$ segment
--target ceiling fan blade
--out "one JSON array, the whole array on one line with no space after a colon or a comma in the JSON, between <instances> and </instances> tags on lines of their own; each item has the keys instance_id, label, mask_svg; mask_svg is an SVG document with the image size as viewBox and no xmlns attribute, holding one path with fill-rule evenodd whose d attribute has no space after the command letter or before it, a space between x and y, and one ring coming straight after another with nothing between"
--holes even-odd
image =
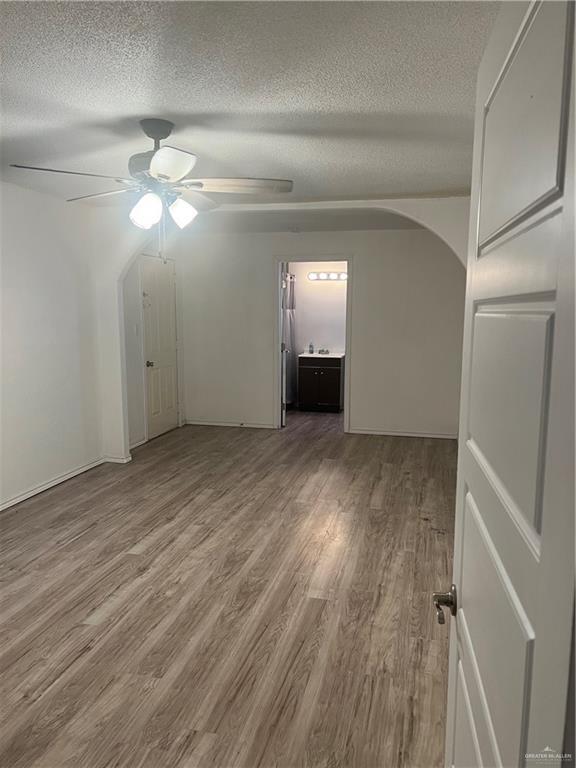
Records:
<instances>
[{"instance_id":1,"label":"ceiling fan blade","mask_svg":"<svg viewBox=\"0 0 576 768\"><path fill-rule=\"evenodd\" d=\"M205 195L195 190L187 189L182 189L182 197L196 209L200 212L207 212L216 208L220 205Z\"/></svg>"},{"instance_id":2,"label":"ceiling fan blade","mask_svg":"<svg viewBox=\"0 0 576 768\"><path fill-rule=\"evenodd\" d=\"M151 160L149 171L150 175L159 180L164 181L175 182L179 181L189 174L196 162L197 158L194 154L166 145L156 151Z\"/></svg>"},{"instance_id":3,"label":"ceiling fan blade","mask_svg":"<svg viewBox=\"0 0 576 768\"><path fill-rule=\"evenodd\" d=\"M88 177L99 178L114 180L120 183L128 183L132 184L134 180L125 178L118 176L111 176L99 174L79 172L57 169L39 167L16 164L10 164L10 167L22 169L55 173Z\"/></svg>"},{"instance_id":4,"label":"ceiling fan blade","mask_svg":"<svg viewBox=\"0 0 576 768\"><path fill-rule=\"evenodd\" d=\"M132 188L128 188L93 194L85 195L68 199L67 202L71 202L90 199L99 198L116 195L139 191L137 187Z\"/></svg>"},{"instance_id":5,"label":"ceiling fan blade","mask_svg":"<svg viewBox=\"0 0 576 768\"><path fill-rule=\"evenodd\" d=\"M183 186L189 186L202 192L225 193L242 193L246 194L269 193L286 193L291 191L294 183L290 180L274 179L248 178L203 178L201 179L185 179L182 183Z\"/></svg>"}]
</instances>

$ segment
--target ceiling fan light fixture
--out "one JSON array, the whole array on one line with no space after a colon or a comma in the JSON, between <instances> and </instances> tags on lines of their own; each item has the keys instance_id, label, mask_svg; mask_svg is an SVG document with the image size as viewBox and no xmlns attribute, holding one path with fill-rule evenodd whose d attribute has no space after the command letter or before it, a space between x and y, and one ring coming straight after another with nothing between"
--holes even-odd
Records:
<instances>
[{"instance_id":1,"label":"ceiling fan light fixture","mask_svg":"<svg viewBox=\"0 0 576 768\"><path fill-rule=\"evenodd\" d=\"M163 146L154 153L151 160L149 169L151 176L162 181L176 182L187 176L193 168L196 162L197 158L194 154L169 146Z\"/></svg>"},{"instance_id":2,"label":"ceiling fan light fixture","mask_svg":"<svg viewBox=\"0 0 576 768\"><path fill-rule=\"evenodd\" d=\"M68 198L68 202L73 202L139 192L142 196L130 212L130 218L134 225L147 231L162 220L165 206L171 211L171 216L180 228L187 226L197 214L196 206L180 202L171 206L171 202L184 193L191 195L200 212L216 208L220 204L205 193L263 195L292 192L293 181L285 179L241 177L213 178L189 178L198 158L193 153L168 145L160 146L160 142L170 135L174 127L173 122L159 118L145 118L139 122L142 130L154 143L154 149L134 154L128 160L129 178L93 173L18 164L10 164L15 168L37 172L106 179L114 181L123 186L119 189Z\"/></svg>"},{"instance_id":3,"label":"ceiling fan light fixture","mask_svg":"<svg viewBox=\"0 0 576 768\"><path fill-rule=\"evenodd\" d=\"M172 218L179 228L183 229L191 223L199 212L190 204L181 198L177 198L169 207L169 211Z\"/></svg>"},{"instance_id":4,"label":"ceiling fan light fixture","mask_svg":"<svg viewBox=\"0 0 576 768\"><path fill-rule=\"evenodd\" d=\"M163 207L161 198L154 193L148 192L142 196L130 212L129 217L133 224L139 228L147 230L159 222L162 217Z\"/></svg>"}]
</instances>

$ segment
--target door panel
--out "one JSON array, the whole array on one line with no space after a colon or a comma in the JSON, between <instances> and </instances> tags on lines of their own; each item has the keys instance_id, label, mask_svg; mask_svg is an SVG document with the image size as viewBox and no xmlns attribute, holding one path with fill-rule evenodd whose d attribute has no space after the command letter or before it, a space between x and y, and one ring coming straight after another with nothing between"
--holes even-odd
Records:
<instances>
[{"instance_id":1,"label":"door panel","mask_svg":"<svg viewBox=\"0 0 576 768\"><path fill-rule=\"evenodd\" d=\"M161 385L159 369L148 371L148 415L154 417L158 417L161 412L161 394L160 389Z\"/></svg>"},{"instance_id":2,"label":"door panel","mask_svg":"<svg viewBox=\"0 0 576 768\"><path fill-rule=\"evenodd\" d=\"M340 369L321 368L318 372L318 404L333 407L339 406L340 398Z\"/></svg>"},{"instance_id":3,"label":"door panel","mask_svg":"<svg viewBox=\"0 0 576 768\"><path fill-rule=\"evenodd\" d=\"M535 8L532 16L523 27L523 31L485 107L484 146L480 211L480 243L482 244L536 206L557 196L561 188L563 164L561 160L564 139L565 77L566 58L565 53L568 9L566 3L548 2L541 8ZM514 136L514 141L502 141L501 136Z\"/></svg>"},{"instance_id":4,"label":"door panel","mask_svg":"<svg viewBox=\"0 0 576 768\"><path fill-rule=\"evenodd\" d=\"M503 487L496 479L490 466L484 463L484 457L476 452L474 443L469 441L461 451L460 462L461 474L466 477L465 495L469 492L478 508L482 510L482 518L493 540L498 542L498 550L521 601L528 602L537 585L537 573L540 556L540 539L522 515L518 515L516 509L507 496Z\"/></svg>"},{"instance_id":5,"label":"door panel","mask_svg":"<svg viewBox=\"0 0 576 768\"><path fill-rule=\"evenodd\" d=\"M454 763L457 768L466 768L481 763L481 754L472 711L472 707L461 661L458 667L458 674L456 698L456 734L454 752Z\"/></svg>"},{"instance_id":6,"label":"door panel","mask_svg":"<svg viewBox=\"0 0 576 768\"><path fill-rule=\"evenodd\" d=\"M526 714L524 707L525 684L528 679L534 633L503 564L471 495L467 494L465 501L462 564L460 577L461 619L464 618L472 641L471 651L478 669L486 698L489 716L504 767L519 763L523 721ZM485 631L487 624L496 626L499 631Z\"/></svg>"},{"instance_id":7,"label":"door panel","mask_svg":"<svg viewBox=\"0 0 576 768\"><path fill-rule=\"evenodd\" d=\"M451 623L446 765L525 767L528 753L548 755L547 766L559 766L565 720L574 591L574 229L573 114L569 108L573 39L573 3L534 3L528 4L504 3L478 75L463 362L454 563L454 580L458 594L458 612Z\"/></svg>"},{"instance_id":8,"label":"door panel","mask_svg":"<svg viewBox=\"0 0 576 768\"><path fill-rule=\"evenodd\" d=\"M465 615L459 611L458 665L466 682L469 696L470 708L469 715L472 725L477 735L479 749L480 763L469 763L465 768L471 768L477 765L489 767L501 766L497 741L485 691L480 673L473 650ZM456 745L459 735L456 731L453 738ZM456 758L452 755L452 761Z\"/></svg>"},{"instance_id":9,"label":"door panel","mask_svg":"<svg viewBox=\"0 0 576 768\"><path fill-rule=\"evenodd\" d=\"M144 348L146 362L153 364L146 367L148 438L152 438L178 426L177 375L177 353L174 262L146 256L142 261L143 312L144 316Z\"/></svg>"},{"instance_id":10,"label":"door panel","mask_svg":"<svg viewBox=\"0 0 576 768\"><path fill-rule=\"evenodd\" d=\"M165 373L162 380L164 388L163 395L163 401L167 410L171 411L175 411L177 407L177 396L176 398L177 391L176 368L171 366L165 369Z\"/></svg>"},{"instance_id":11,"label":"door panel","mask_svg":"<svg viewBox=\"0 0 576 768\"><path fill-rule=\"evenodd\" d=\"M492 468L494 480L526 519L538 530L540 517L542 452L546 423L549 369L551 355L553 311L536 302L531 309L518 304L501 307L480 306L474 318L474 339L471 368L471 386L469 406L469 437Z\"/></svg>"},{"instance_id":12,"label":"door panel","mask_svg":"<svg viewBox=\"0 0 576 768\"><path fill-rule=\"evenodd\" d=\"M318 401L318 382L319 380L317 368L310 368L300 365L298 372L298 397L300 406L307 405L316 405Z\"/></svg>"}]
</instances>

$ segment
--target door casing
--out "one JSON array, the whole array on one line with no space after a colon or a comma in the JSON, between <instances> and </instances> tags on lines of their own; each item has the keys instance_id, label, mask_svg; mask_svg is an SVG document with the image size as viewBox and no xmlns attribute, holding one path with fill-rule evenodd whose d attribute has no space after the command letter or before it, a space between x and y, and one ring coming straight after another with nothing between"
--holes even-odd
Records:
<instances>
[{"instance_id":1,"label":"door casing","mask_svg":"<svg viewBox=\"0 0 576 768\"><path fill-rule=\"evenodd\" d=\"M178 327L176 276L176 266L174 261L144 254L140 260L140 282L142 287L143 367L146 366L147 355L151 354L148 348L150 341L147 337L144 306L145 296L145 283L144 270L148 261L151 266L160 263L170 270L172 282L171 286L172 302L172 307L171 311L174 348L174 378L175 412L169 423L165 423L166 428L162 427L160 432L150 423L150 378L148 369L144 367L145 389L145 400L144 404L146 431L146 441L164 432L181 425L180 404L180 393Z\"/></svg>"},{"instance_id":2,"label":"door casing","mask_svg":"<svg viewBox=\"0 0 576 768\"><path fill-rule=\"evenodd\" d=\"M352 353L351 333L353 270L354 254L310 255L284 255L275 257L276 265L274 290L276 299L275 326L274 332L276 340L274 362L274 409L275 417L274 428L282 428L284 419L282 410L283 398L283 381L282 370L283 364L282 341L282 279L283 265L296 262L324 262L341 261L347 263L346 309L346 323L344 383L344 406L343 410L344 432L349 432L350 404L350 376Z\"/></svg>"}]
</instances>

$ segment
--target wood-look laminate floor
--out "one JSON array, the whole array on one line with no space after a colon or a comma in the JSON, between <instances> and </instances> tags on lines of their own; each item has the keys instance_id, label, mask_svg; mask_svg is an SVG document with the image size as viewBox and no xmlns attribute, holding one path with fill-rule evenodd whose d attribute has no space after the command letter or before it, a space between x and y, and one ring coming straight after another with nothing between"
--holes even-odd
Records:
<instances>
[{"instance_id":1,"label":"wood-look laminate floor","mask_svg":"<svg viewBox=\"0 0 576 768\"><path fill-rule=\"evenodd\" d=\"M295 413L284 431L185 426L136 450L131 465L103 465L6 511L0 518L2 545L0 764L3 768L255 768L259 767L390 768L398 766L438 766L442 764L448 628L436 625L429 592L450 582L456 451L455 441L342 434L338 415Z\"/></svg>"}]
</instances>

